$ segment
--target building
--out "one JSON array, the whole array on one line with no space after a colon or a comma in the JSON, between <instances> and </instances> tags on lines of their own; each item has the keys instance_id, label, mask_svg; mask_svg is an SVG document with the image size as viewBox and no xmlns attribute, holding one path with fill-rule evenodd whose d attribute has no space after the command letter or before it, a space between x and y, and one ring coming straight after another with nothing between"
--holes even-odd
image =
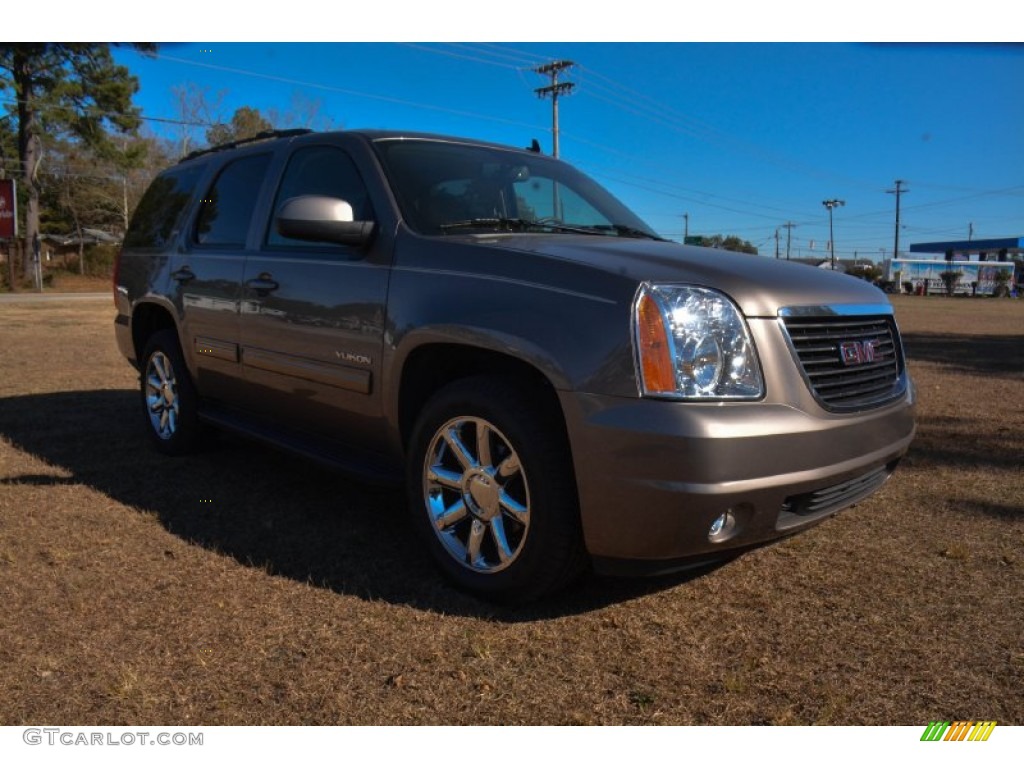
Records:
<instances>
[{"instance_id":1,"label":"building","mask_svg":"<svg viewBox=\"0 0 1024 768\"><path fill-rule=\"evenodd\" d=\"M941 275L945 272L957 272L961 275L954 290L957 294L988 295L1012 290L1014 285L1024 278L1024 274L1015 274L1016 264L1024 253L1024 237L979 240L935 242L911 244L910 254L935 254L930 257L893 258L889 264L887 277L906 292L946 294L946 285ZM1009 280L1003 281L1001 273L1009 272Z\"/></svg>"}]
</instances>

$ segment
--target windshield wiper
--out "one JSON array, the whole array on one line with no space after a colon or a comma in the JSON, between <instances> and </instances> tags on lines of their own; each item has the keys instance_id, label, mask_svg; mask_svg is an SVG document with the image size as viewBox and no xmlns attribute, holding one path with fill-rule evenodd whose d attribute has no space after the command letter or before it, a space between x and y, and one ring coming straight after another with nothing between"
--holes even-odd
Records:
<instances>
[{"instance_id":1,"label":"windshield wiper","mask_svg":"<svg viewBox=\"0 0 1024 768\"><path fill-rule=\"evenodd\" d=\"M590 234L590 227L571 226L552 221L534 220L519 218L497 217L483 217L439 224L439 228L444 232L459 229L491 229L504 232L519 232L536 230Z\"/></svg>"},{"instance_id":2,"label":"windshield wiper","mask_svg":"<svg viewBox=\"0 0 1024 768\"><path fill-rule=\"evenodd\" d=\"M534 220L519 218L493 217L484 217L440 224L439 228L446 233L451 230L476 228L483 229L491 229L503 232L521 232L533 230L582 234L599 234L649 239L664 241L664 239L646 231L626 225L618 224L580 225L563 223L552 220Z\"/></svg>"},{"instance_id":3,"label":"windshield wiper","mask_svg":"<svg viewBox=\"0 0 1024 768\"><path fill-rule=\"evenodd\" d=\"M620 236L645 239L649 239L666 242L667 240L644 230L627 225L614 223L603 225L592 225L587 227L587 229L603 232L612 232Z\"/></svg>"}]
</instances>

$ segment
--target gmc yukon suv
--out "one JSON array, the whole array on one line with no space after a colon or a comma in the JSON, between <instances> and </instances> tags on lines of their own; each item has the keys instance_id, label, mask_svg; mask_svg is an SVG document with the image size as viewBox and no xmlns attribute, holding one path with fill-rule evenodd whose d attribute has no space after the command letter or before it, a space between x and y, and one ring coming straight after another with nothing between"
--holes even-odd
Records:
<instances>
[{"instance_id":1,"label":"gmc yukon suv","mask_svg":"<svg viewBox=\"0 0 1024 768\"><path fill-rule=\"evenodd\" d=\"M754 256L684 246L664 240L601 187L568 165L539 153L449 137L377 131L322 133L288 131L201 152L168 169L153 182L134 215L115 273L116 341L140 372L141 408L148 433L159 450L172 455L194 450L210 426L240 432L370 477L405 477L413 523L440 569L461 588L495 600L528 601L564 585L587 568L657 572L714 561L804 529L873 493L889 477L914 436L913 394L891 305L879 290L852 277Z\"/></svg>"}]
</instances>

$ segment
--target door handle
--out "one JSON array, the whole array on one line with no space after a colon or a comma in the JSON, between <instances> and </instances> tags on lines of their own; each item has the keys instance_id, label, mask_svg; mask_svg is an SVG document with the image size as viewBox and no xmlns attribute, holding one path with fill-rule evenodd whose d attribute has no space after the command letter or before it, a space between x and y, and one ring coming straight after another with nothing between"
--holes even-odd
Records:
<instances>
[{"instance_id":1,"label":"door handle","mask_svg":"<svg viewBox=\"0 0 1024 768\"><path fill-rule=\"evenodd\" d=\"M271 274L267 272L263 272L255 278L246 281L246 286L254 290L260 296L266 296L269 292L279 289L279 282L273 280Z\"/></svg>"},{"instance_id":2,"label":"door handle","mask_svg":"<svg viewBox=\"0 0 1024 768\"><path fill-rule=\"evenodd\" d=\"M188 266L184 266L179 269L171 273L171 277L175 280L184 283L193 280L196 276Z\"/></svg>"}]
</instances>

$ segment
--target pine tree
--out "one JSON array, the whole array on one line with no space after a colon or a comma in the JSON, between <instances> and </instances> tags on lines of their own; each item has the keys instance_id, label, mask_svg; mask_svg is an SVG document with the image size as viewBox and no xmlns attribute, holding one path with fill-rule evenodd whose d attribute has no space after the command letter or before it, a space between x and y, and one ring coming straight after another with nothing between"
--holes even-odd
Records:
<instances>
[{"instance_id":1,"label":"pine tree","mask_svg":"<svg viewBox=\"0 0 1024 768\"><path fill-rule=\"evenodd\" d=\"M79 140L100 154L113 153L117 150L106 130L111 126L123 132L134 132L139 125L138 110L131 101L139 85L127 68L116 64L111 56L109 44L89 43L8 43L0 46L0 88L9 99L12 94L16 105L19 169L17 174L26 197L24 237L26 253L31 253L31 244L39 232L40 190L38 183L43 137L69 137ZM141 50L154 50L151 44L136 44ZM25 259L24 274L30 274L29 259Z\"/></svg>"}]
</instances>

